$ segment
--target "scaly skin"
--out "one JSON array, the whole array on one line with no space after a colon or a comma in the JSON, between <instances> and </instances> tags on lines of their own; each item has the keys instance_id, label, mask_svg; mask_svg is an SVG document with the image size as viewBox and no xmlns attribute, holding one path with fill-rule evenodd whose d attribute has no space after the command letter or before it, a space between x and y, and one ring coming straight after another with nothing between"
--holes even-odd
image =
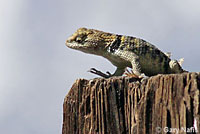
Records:
<instances>
[{"instance_id":1,"label":"scaly skin","mask_svg":"<svg viewBox=\"0 0 200 134\"><path fill-rule=\"evenodd\" d=\"M119 76L123 75L126 67L130 67L135 75L140 76L144 73L147 76L152 76L158 74L163 74L180 73L184 72L184 71L176 60L172 60L165 54L153 45L141 39L135 37L119 35L105 32L97 30L84 28L79 28L73 35L66 40L66 46L73 49L79 50L83 52L92 54L102 56L109 60L113 65L117 67L117 68L114 74L111 74L108 72L105 74L93 68L89 71L106 78L113 76Z\"/></svg>"}]
</instances>

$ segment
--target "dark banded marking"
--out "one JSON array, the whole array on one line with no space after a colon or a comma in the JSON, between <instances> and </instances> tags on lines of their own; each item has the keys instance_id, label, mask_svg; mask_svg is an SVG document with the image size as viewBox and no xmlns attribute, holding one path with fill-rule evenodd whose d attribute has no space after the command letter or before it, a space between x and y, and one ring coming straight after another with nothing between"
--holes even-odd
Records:
<instances>
[{"instance_id":1,"label":"dark banded marking","mask_svg":"<svg viewBox=\"0 0 200 134\"><path fill-rule=\"evenodd\" d=\"M116 51L119 47L121 43L121 35L117 35L116 39L115 40L111 45L109 48L110 52L115 52L115 49Z\"/></svg>"}]
</instances>

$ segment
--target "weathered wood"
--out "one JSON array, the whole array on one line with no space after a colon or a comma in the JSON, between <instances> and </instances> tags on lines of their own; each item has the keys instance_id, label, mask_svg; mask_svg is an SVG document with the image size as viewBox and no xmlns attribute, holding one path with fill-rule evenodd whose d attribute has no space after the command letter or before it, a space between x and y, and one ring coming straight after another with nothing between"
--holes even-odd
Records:
<instances>
[{"instance_id":1,"label":"weathered wood","mask_svg":"<svg viewBox=\"0 0 200 134\"><path fill-rule=\"evenodd\" d=\"M65 97L63 109L63 128L62 133L65 134L113 134L152 134L161 133L165 134L169 130L173 130L174 134L176 133L175 129L177 129L178 133L187 133L183 131L188 128L189 130L200 134L200 73L185 73L181 74L158 75L142 81L142 82L137 81L132 78L119 77L115 77L107 79L100 78L91 80L78 79L73 85L67 96Z\"/></svg>"}]
</instances>

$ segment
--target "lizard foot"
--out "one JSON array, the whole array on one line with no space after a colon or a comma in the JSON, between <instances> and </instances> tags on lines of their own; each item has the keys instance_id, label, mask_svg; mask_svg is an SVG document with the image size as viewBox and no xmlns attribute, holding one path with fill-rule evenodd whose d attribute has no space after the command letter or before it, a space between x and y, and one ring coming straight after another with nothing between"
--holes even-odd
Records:
<instances>
[{"instance_id":1,"label":"lizard foot","mask_svg":"<svg viewBox=\"0 0 200 134\"><path fill-rule=\"evenodd\" d=\"M105 78L108 78L112 76L110 72L107 71L106 73L108 74L106 74L100 71L95 69L96 68L91 68L88 72L98 75Z\"/></svg>"},{"instance_id":2,"label":"lizard foot","mask_svg":"<svg viewBox=\"0 0 200 134\"><path fill-rule=\"evenodd\" d=\"M137 74L134 74L132 70L130 71L127 69L126 68L124 75L125 73L125 76L134 78L139 79L142 77L135 75Z\"/></svg>"}]
</instances>

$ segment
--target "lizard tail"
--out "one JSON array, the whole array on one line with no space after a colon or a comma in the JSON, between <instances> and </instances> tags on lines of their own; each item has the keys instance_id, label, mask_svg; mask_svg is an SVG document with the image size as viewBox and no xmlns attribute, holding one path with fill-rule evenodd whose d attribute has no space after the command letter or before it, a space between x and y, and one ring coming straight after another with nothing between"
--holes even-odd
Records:
<instances>
[{"instance_id":1,"label":"lizard tail","mask_svg":"<svg viewBox=\"0 0 200 134\"><path fill-rule=\"evenodd\" d=\"M178 62L181 67L184 61L184 58L181 58L181 60L180 58Z\"/></svg>"},{"instance_id":2,"label":"lizard tail","mask_svg":"<svg viewBox=\"0 0 200 134\"><path fill-rule=\"evenodd\" d=\"M184 61L184 58L181 58L181 60L180 58L178 62L181 67ZM187 72L185 73L190 72L183 69L183 72Z\"/></svg>"}]
</instances>

